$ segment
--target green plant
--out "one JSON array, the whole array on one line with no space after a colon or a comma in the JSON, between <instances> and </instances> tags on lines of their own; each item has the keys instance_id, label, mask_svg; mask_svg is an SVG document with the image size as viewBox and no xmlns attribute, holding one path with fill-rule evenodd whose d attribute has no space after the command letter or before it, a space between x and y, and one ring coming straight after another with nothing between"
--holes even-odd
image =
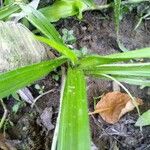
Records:
<instances>
[{"instance_id":1,"label":"green plant","mask_svg":"<svg viewBox=\"0 0 150 150\"><path fill-rule=\"evenodd\" d=\"M83 149L90 150L90 132L89 127L88 112L86 90L86 76L93 76L108 80L113 79L119 83L119 81L124 82L131 84L146 86L150 86L150 63L140 63L136 62L132 63L128 60L132 60L140 58L150 58L150 48L146 48L115 54L103 56L97 55L82 55L78 57L75 52L64 44L59 34L54 27L41 12L30 7L24 4L15 5L16 8L22 10L25 14L26 19L42 33L42 37L40 36L35 36L35 38L44 43L48 45L58 51L63 56L50 60L38 63L13 70L5 73L0 73L0 98L3 98L11 94L17 90L34 82L65 63L66 65L62 67L62 86L60 102L60 109L56 127L53 141L52 150L58 149L59 150L64 150L68 149L75 150L81 150ZM85 3L89 6L91 3L91 1L85 0L79 3ZM2 11L0 9L0 14L1 18L5 18L1 14ZM10 15L12 11L6 14L5 17ZM81 8L78 4L76 8ZM71 1L70 3L76 3ZM118 21L115 22L118 24Z\"/></svg>"}]
</instances>

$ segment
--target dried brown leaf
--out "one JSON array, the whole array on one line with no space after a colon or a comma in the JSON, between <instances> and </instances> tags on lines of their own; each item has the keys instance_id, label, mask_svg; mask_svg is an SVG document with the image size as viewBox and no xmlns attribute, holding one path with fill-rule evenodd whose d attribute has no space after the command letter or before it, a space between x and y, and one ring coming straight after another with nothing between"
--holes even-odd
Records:
<instances>
[{"instance_id":1,"label":"dried brown leaf","mask_svg":"<svg viewBox=\"0 0 150 150\"><path fill-rule=\"evenodd\" d=\"M100 116L108 123L113 124L117 122L125 113L132 111L135 107L135 106L132 101L129 95L124 93L118 92L109 92L101 98L101 99L97 104L94 112L90 113L92 114L99 113ZM137 98L134 99L137 101L135 101L137 105L142 105L143 103L143 101L141 99Z\"/></svg>"}]
</instances>

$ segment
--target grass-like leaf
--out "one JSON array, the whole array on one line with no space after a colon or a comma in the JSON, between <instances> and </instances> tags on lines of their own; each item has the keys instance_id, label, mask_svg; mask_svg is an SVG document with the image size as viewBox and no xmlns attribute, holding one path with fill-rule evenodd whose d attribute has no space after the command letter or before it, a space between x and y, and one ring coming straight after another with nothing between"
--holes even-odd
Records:
<instances>
[{"instance_id":1,"label":"grass-like leaf","mask_svg":"<svg viewBox=\"0 0 150 150\"><path fill-rule=\"evenodd\" d=\"M9 16L15 12L19 10L19 6L14 4L10 4L10 5L5 6L0 9L0 20L1 20Z\"/></svg>"},{"instance_id":2,"label":"grass-like leaf","mask_svg":"<svg viewBox=\"0 0 150 150\"><path fill-rule=\"evenodd\" d=\"M54 48L59 52L60 52L65 55L72 60L72 61L74 64L77 59L77 58L74 52L67 47L62 41L62 39L61 39L59 34L56 30L54 26L50 23L49 22L44 16L42 13L28 6L20 5L24 12L28 14L27 15L26 18L38 29L46 36L49 38L50 39L48 39L41 37L37 37L37 39L45 43Z\"/></svg>"},{"instance_id":3,"label":"grass-like leaf","mask_svg":"<svg viewBox=\"0 0 150 150\"><path fill-rule=\"evenodd\" d=\"M128 51L120 41L119 32L120 23L121 11L121 0L114 0L114 16L115 28L117 37L117 41L119 48L123 51Z\"/></svg>"},{"instance_id":4,"label":"grass-like leaf","mask_svg":"<svg viewBox=\"0 0 150 150\"><path fill-rule=\"evenodd\" d=\"M144 77L149 77L150 79L150 63L138 63L132 64L132 63L130 64L115 64L101 65L91 68L90 71L88 69L87 71L92 74L104 74L119 75L121 76L122 75L134 76L137 77L135 76Z\"/></svg>"},{"instance_id":5,"label":"grass-like leaf","mask_svg":"<svg viewBox=\"0 0 150 150\"><path fill-rule=\"evenodd\" d=\"M59 52L63 54L69 58L75 63L77 60L77 56L76 55L72 50L62 43L58 43L53 40L50 40L46 38L38 36L36 36L37 39L42 42L50 46L55 49Z\"/></svg>"},{"instance_id":6,"label":"grass-like leaf","mask_svg":"<svg viewBox=\"0 0 150 150\"><path fill-rule=\"evenodd\" d=\"M28 20L29 21L38 29L46 36L50 39L55 40L57 42L61 43L62 41L60 37L61 37L60 35L55 28L45 17L40 11L36 10L29 6L25 5L20 5L20 6L24 12L25 14L26 12L26 17Z\"/></svg>"},{"instance_id":7,"label":"grass-like leaf","mask_svg":"<svg viewBox=\"0 0 150 150\"><path fill-rule=\"evenodd\" d=\"M127 61L131 59L144 58L150 58L150 48L148 48L150 47L136 50L134 50L126 52L113 54L104 56L95 55L91 56L87 56L85 57L80 60L79 61L79 67L83 69L86 68L86 69L95 67L96 66L104 64L108 64L116 62Z\"/></svg>"},{"instance_id":8,"label":"grass-like leaf","mask_svg":"<svg viewBox=\"0 0 150 150\"><path fill-rule=\"evenodd\" d=\"M120 18L121 8L121 0L114 0L114 11L115 23L115 27L117 35L118 37L119 29Z\"/></svg>"},{"instance_id":9,"label":"grass-like leaf","mask_svg":"<svg viewBox=\"0 0 150 150\"><path fill-rule=\"evenodd\" d=\"M89 123L88 116L87 103L86 90L86 86L85 77L82 71L75 69L69 68L67 74L66 84L65 86L62 104L62 107L60 121L60 126L58 138L58 143L57 150L90 150L90 142Z\"/></svg>"},{"instance_id":10,"label":"grass-like leaf","mask_svg":"<svg viewBox=\"0 0 150 150\"><path fill-rule=\"evenodd\" d=\"M150 86L150 79L148 79L145 77L141 77L137 75L137 77L133 76L135 77L128 75L130 76L126 75L124 75L118 76L120 75L116 76L118 75L113 75L114 78L121 82L123 82L134 85L138 85L146 87L146 86Z\"/></svg>"},{"instance_id":11,"label":"grass-like leaf","mask_svg":"<svg viewBox=\"0 0 150 150\"><path fill-rule=\"evenodd\" d=\"M43 62L39 63L24 67L6 73L0 74L0 98L2 98L23 87L28 85L28 84L32 83L42 77L46 75L51 71L57 67L59 66L66 61L66 58L60 57L60 58Z\"/></svg>"}]
</instances>

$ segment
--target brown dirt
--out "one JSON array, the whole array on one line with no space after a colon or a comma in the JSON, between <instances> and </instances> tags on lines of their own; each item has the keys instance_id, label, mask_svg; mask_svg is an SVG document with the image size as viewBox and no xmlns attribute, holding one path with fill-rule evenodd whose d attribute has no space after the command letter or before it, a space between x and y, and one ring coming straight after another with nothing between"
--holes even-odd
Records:
<instances>
[{"instance_id":1,"label":"brown dirt","mask_svg":"<svg viewBox=\"0 0 150 150\"><path fill-rule=\"evenodd\" d=\"M37 83L45 86L45 92L53 88L53 92L48 94L44 96L36 102L38 109L31 109L29 105L21 109L17 114L10 117L10 120L15 124L10 128L8 128L7 132L9 135L11 140L17 140L21 143L17 144L18 149L25 150L46 150L50 147L54 130L47 131L44 126L40 126L37 120L45 108L52 108L52 124L55 125L58 112L59 103L60 87L60 81L56 81L51 77L54 75L50 75ZM99 11L85 12L82 21L75 19L68 19L60 21L56 24L60 31L64 28L67 28L68 30L73 29L77 40L76 44L73 46L79 49L85 46L89 49L89 53L96 54L104 55L118 52L122 52L117 45L112 14L111 12L103 13ZM139 128L135 127L134 124L138 117L137 112L135 111L126 115L117 123L113 125L110 125L104 122L98 115L90 116L90 121L92 140L96 146L100 150L113 150L117 149L117 147L121 150L150 150L150 127L143 127L142 133ZM127 48L132 49L150 46L150 35L149 22L145 22L139 27L137 31L133 31L137 21L134 13L131 15L126 15L123 20L121 24L121 29L120 33L122 41ZM94 105L93 97L97 97L107 92L113 91L112 82L106 81L102 81L98 79L89 78L87 79L88 85L88 92L89 108L92 112ZM145 88L141 90L138 86L133 86L125 84L125 85L130 91L133 95L140 98L144 100L145 104L142 107L142 112L148 109L150 105L149 101L150 95L149 89ZM35 97L38 95L36 90L31 85L30 89Z\"/></svg>"}]
</instances>

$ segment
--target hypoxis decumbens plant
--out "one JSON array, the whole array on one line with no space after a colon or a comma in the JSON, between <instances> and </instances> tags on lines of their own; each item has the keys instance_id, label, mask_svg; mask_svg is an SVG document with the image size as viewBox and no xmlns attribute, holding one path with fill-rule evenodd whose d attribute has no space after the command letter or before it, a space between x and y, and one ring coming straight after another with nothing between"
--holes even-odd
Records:
<instances>
[{"instance_id":1,"label":"hypoxis decumbens plant","mask_svg":"<svg viewBox=\"0 0 150 150\"><path fill-rule=\"evenodd\" d=\"M25 18L34 26L38 29L38 32L42 33L43 36L35 36L35 38L44 43L45 43L59 52L62 56L58 58L53 59L30 65L30 64L20 68L6 72L0 73L0 97L1 99L7 96L17 90L24 87L45 76L59 66L66 64L62 67L63 69L62 86L60 102L60 110L58 118L52 145L52 150L58 149L59 150L84 150L82 149L90 150L90 133L88 115L87 99L86 88L86 77L91 76L99 77L99 78L117 81L125 82L129 84L132 84L144 86L150 86L150 62L143 63L135 60L142 58L150 58L150 48L145 48L126 52L103 56L97 55L87 55L80 57L71 49L66 45L62 41L61 37L52 24L49 23L49 22L41 12L36 10L29 6L20 4L16 7L20 6L19 7L25 15ZM10 10L8 10L8 14L11 14Z\"/></svg>"}]
</instances>

